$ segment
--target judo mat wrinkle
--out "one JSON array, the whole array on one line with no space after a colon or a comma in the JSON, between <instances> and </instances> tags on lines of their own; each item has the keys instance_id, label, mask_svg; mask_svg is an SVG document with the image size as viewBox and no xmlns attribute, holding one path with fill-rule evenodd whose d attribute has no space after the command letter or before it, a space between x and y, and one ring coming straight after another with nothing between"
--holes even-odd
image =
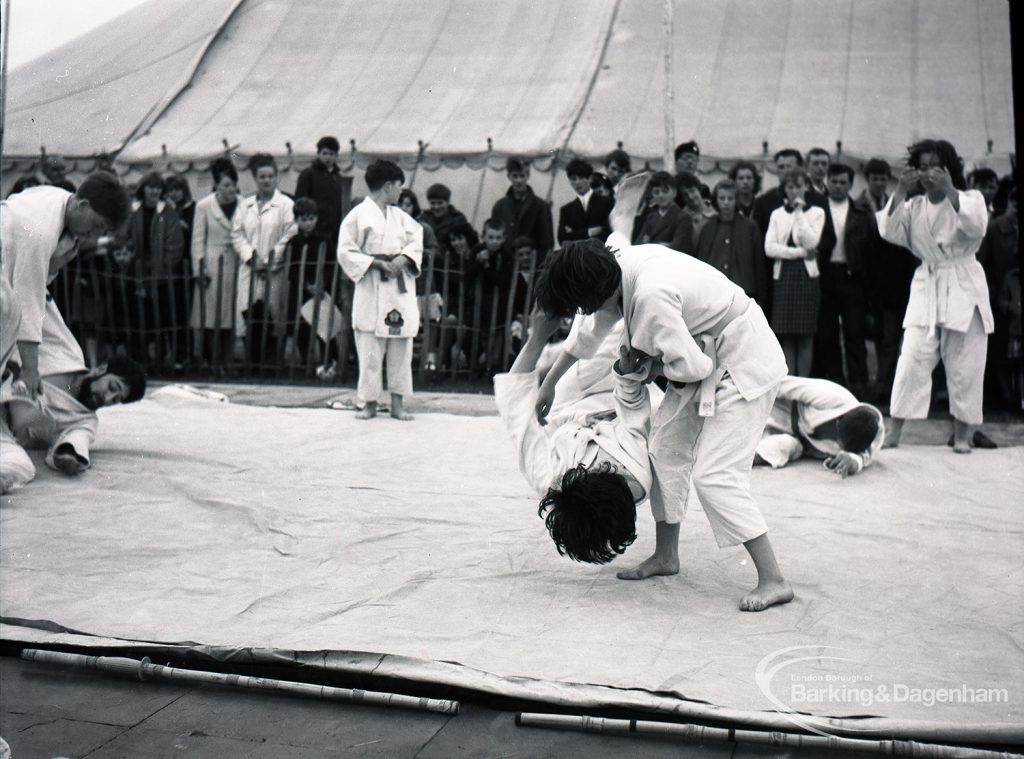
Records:
<instances>
[{"instance_id":1,"label":"judo mat wrinkle","mask_svg":"<svg viewBox=\"0 0 1024 759\"><path fill-rule=\"evenodd\" d=\"M514 453L498 418L421 414L410 425L385 418L364 422L341 410L265 408L158 397L103 411L92 469L75 480L51 472L33 452L40 476L30 486L0 500L0 635L9 640L94 636L96 640L197 645L220 655L255 650L328 661L345 668L344 652L359 652L415 679L450 678L452 666L479 673L489 687L538 698L583 684L659 699L700 701L725 710L771 712L780 706L766 691L797 711L829 717L863 716L964 724L1024 724L1024 456L1020 447L956 456L943 447L907 446L884 453L868 471L841 482L812 461L753 473L753 489L767 520L780 564L796 590L796 601L760 614L738 613L737 600L756 580L744 549L718 550L698 503L691 503L682 531L680 575L632 583L617 580L614 572L649 555L655 538L648 508L638 510L638 539L625 555L604 568L577 564L558 556L536 513L537 501L516 470ZM810 684L833 682L854 687L1006 691L1006 700L949 703L839 696L807 701ZM757 673L787 657L803 660L777 670L768 684Z\"/></svg>"}]
</instances>

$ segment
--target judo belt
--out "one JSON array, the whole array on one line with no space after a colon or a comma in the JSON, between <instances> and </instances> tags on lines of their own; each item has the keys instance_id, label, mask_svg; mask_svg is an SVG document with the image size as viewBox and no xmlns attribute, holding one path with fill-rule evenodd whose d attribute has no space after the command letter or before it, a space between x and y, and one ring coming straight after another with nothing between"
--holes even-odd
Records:
<instances>
[{"instance_id":1,"label":"judo belt","mask_svg":"<svg viewBox=\"0 0 1024 759\"><path fill-rule=\"evenodd\" d=\"M395 277L397 286L400 293L407 293L408 291L406 283L403 275L400 271ZM402 255L401 253L398 254L371 254L374 259L386 261L392 261ZM380 277L381 281L388 281L389 279L388 275L384 272L380 272Z\"/></svg>"},{"instance_id":2,"label":"judo belt","mask_svg":"<svg viewBox=\"0 0 1024 759\"><path fill-rule=\"evenodd\" d=\"M683 404L687 403L696 395L698 402L698 414L702 417L714 416L716 409L715 393L718 382L725 372L719 367L717 353L717 340L734 321L744 315L750 306L751 299L742 292L737 292L727 312L720 318L716 324L703 332L695 338L701 346L703 353L712 360L712 370L699 384L687 386L683 393Z\"/></svg>"},{"instance_id":3,"label":"judo belt","mask_svg":"<svg viewBox=\"0 0 1024 759\"><path fill-rule=\"evenodd\" d=\"M929 336L934 335L937 329L938 315L938 291L939 283L938 274L939 270L955 268L961 265L977 260L974 253L945 260L934 262L921 262L926 274L928 332Z\"/></svg>"},{"instance_id":4,"label":"judo belt","mask_svg":"<svg viewBox=\"0 0 1024 759\"><path fill-rule=\"evenodd\" d=\"M716 409L715 392L717 384L725 372L718 368L716 339L710 334L705 333L694 338L702 348L703 353L712 360L712 369L708 376L699 382L681 383L670 381L670 385L674 388L675 400L674 404L663 402L660 408L667 409L662 425L675 418L682 410L686 406L696 398L698 403L698 415L702 417L713 417Z\"/></svg>"}]
</instances>

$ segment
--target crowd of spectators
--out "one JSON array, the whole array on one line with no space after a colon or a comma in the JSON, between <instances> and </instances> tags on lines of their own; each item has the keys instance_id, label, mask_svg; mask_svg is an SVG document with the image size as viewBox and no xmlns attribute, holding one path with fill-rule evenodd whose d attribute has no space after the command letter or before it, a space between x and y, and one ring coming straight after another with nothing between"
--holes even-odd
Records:
<instances>
[{"instance_id":1,"label":"crowd of spectators","mask_svg":"<svg viewBox=\"0 0 1024 759\"><path fill-rule=\"evenodd\" d=\"M134 188L130 220L123 232L101 240L95 251L83 251L55 284L54 293L94 367L111 354L132 355L152 366L304 366L329 379L351 359L348 340L352 287L337 264L338 230L344 211L338 140L326 136L317 143L315 161L299 175L293 194L278 189L278 170L271 155L255 154L248 163L257 193L240 198L238 171L228 158L216 159L210 167L213 192L194 202L188 182L177 174L146 173ZM659 243L712 264L761 304L785 351L792 375L823 377L847 386L859 397L882 400L891 392L912 276L919 262L907 249L881 239L876 218L896 185L891 165L876 157L859 166L864 191L852 194L858 171L821 148L778 150L768 166L741 160L732 164L727 176L710 188L700 180L700 147L692 140L676 147L674 170L653 172L633 234L633 243ZM636 167L620 148L607 154L600 172L586 160L572 159L564 169L574 200L556 209L532 189L529 162L512 156L506 163L508 190L494 202L480 230L473 227L443 183L427 187L424 206L414 191L403 189L398 205L423 227L423 272L415 283L423 324L417 346L420 369L428 373L492 373L507 368L520 344L535 277L551 250L567 241L608 237L616 184ZM985 271L996 326L988 348L987 397L1020 408L1020 298L1016 193L1012 180L980 167L966 176L967 185L985 196L990 221L978 258ZM41 168L42 175L20 178L11 193L45 182L73 191L60 158L50 157ZM762 192L766 171L776 175L778 185ZM868 343L874 343L874 376L869 376Z\"/></svg>"}]
</instances>

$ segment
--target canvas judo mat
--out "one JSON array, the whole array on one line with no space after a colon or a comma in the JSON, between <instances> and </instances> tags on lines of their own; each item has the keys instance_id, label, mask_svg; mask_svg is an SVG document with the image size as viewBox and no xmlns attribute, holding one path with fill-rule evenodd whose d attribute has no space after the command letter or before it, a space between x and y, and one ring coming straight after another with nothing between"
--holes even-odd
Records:
<instances>
[{"instance_id":1,"label":"canvas judo mat","mask_svg":"<svg viewBox=\"0 0 1024 759\"><path fill-rule=\"evenodd\" d=\"M752 482L783 570L796 590L794 602L759 613L740 613L736 603L756 579L743 547L719 550L698 504L691 505L682 529L682 573L640 582L619 581L614 572L646 558L653 549L654 526L646 506L638 510L638 539L625 555L604 567L577 564L556 555L499 419L424 413L408 424L383 417L366 423L341 410L262 408L200 400L160 391L138 404L103 410L91 470L74 480L49 471L34 452L40 476L30 486L0 501L0 634L6 641L135 647L194 647L224 660L296 660L311 665L454 685L585 709L602 706L792 729L787 710L835 721L796 716L812 727L854 732L871 728L898 737L952 739L969 726L1019 734L1024 717L1024 448L1007 448L958 457L944 447L912 446L884 452L874 467L844 482L808 461L777 471L755 469Z\"/></svg>"}]
</instances>

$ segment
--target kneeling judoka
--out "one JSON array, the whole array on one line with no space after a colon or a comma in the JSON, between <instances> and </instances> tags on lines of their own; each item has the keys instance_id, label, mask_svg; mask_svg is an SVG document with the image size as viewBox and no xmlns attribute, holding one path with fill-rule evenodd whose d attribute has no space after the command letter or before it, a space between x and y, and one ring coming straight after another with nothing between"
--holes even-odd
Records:
<instances>
[{"instance_id":1,"label":"kneeling judoka","mask_svg":"<svg viewBox=\"0 0 1024 759\"><path fill-rule=\"evenodd\" d=\"M869 404L860 403L850 391L838 384L822 379L788 376L782 380L763 436L757 447L754 464L780 468L804 456L822 460L825 468L843 478L856 474L870 465L882 446L885 434L883 416L877 408Z\"/></svg>"}]
</instances>

